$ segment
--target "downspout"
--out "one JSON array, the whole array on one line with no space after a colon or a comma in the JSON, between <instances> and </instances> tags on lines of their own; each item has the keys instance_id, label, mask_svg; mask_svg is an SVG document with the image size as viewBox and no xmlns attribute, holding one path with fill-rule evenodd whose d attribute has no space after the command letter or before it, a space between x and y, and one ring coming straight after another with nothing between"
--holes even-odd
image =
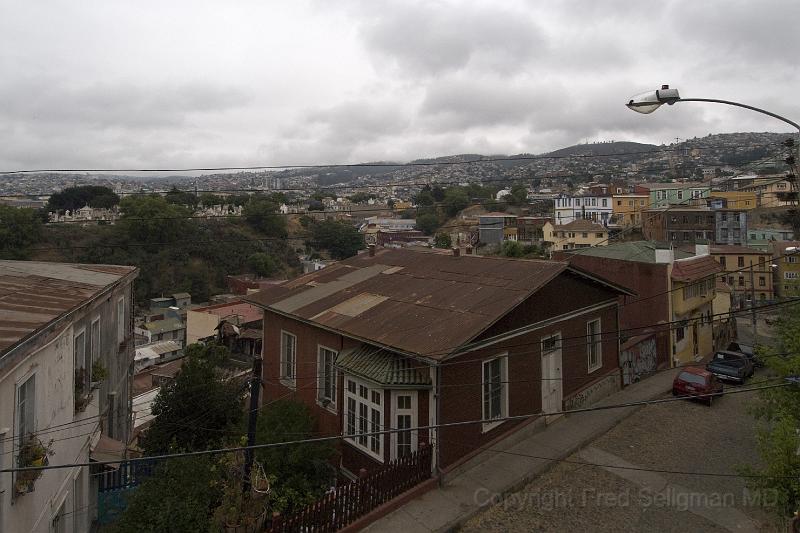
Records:
<instances>
[{"instance_id":1,"label":"downspout","mask_svg":"<svg viewBox=\"0 0 800 533\"><path fill-rule=\"evenodd\" d=\"M441 385L441 367L438 361L434 366L435 378L435 388L434 395L436 416L435 426L441 425L441 399L440 395ZM433 431L435 431L434 452L435 450L434 459L435 463L434 467L437 478L438 486L443 487L444 480L441 465L441 447L439 437L440 427L434 427Z\"/></svg>"}]
</instances>

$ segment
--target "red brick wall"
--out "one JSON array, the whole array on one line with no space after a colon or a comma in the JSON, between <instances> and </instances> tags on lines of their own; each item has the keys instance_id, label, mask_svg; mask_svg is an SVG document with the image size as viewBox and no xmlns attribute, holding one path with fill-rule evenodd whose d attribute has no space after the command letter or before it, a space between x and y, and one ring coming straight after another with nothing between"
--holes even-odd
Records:
<instances>
[{"instance_id":1,"label":"red brick wall","mask_svg":"<svg viewBox=\"0 0 800 533\"><path fill-rule=\"evenodd\" d=\"M511 416L541 412L541 387L542 387L540 340L559 331L562 338L563 397L565 399L611 373L618 372L619 365L618 343L614 332L616 330L616 305L595 312L568 319L547 327L447 361L442 368L441 423L482 419L482 361L506 352L508 353L508 413ZM483 446L487 446L494 439L526 420L508 421L484 433L480 423L442 428L440 433L442 467L447 468L465 455ZM602 367L589 374L586 329L587 321L601 318L601 331L608 332L602 336ZM561 303L552 305L561 314L569 305ZM518 313L530 312L531 306L520 306ZM574 290L562 294L560 300L570 301L563 294L575 294ZM519 317L509 317L509 323L517 323ZM600 303L608 294L597 293ZM540 315L533 322L547 317ZM591 306L592 302L581 302Z\"/></svg>"}]
</instances>

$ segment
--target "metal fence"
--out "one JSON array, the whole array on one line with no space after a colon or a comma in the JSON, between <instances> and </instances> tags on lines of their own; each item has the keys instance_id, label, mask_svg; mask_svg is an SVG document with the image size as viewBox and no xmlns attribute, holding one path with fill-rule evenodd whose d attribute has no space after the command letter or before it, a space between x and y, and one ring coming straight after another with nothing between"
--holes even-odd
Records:
<instances>
[{"instance_id":1,"label":"metal fence","mask_svg":"<svg viewBox=\"0 0 800 533\"><path fill-rule=\"evenodd\" d=\"M334 532L344 527L425 480L431 477L432 448L422 443L418 451L409 455L392 461L383 468L344 485L337 487L315 502L298 511L288 515L275 515L265 531L273 533L313 533Z\"/></svg>"}]
</instances>

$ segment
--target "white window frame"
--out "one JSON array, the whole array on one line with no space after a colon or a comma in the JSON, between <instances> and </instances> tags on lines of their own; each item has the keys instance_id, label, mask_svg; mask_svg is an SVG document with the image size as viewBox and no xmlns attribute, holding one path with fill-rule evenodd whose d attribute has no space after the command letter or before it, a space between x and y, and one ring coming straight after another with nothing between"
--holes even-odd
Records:
<instances>
[{"instance_id":1,"label":"white window frame","mask_svg":"<svg viewBox=\"0 0 800 533\"><path fill-rule=\"evenodd\" d=\"M591 373L603 367L602 356L602 338L601 319L597 318L587 322L586 328L587 334L587 363L588 373ZM596 361L594 365L592 363L592 357L593 347L596 352ZM596 323L597 325L596 331L593 335L591 332L591 325Z\"/></svg>"},{"instance_id":2,"label":"white window frame","mask_svg":"<svg viewBox=\"0 0 800 533\"><path fill-rule=\"evenodd\" d=\"M281 383L290 388L296 388L297 366L297 346L298 348L297 336L285 330L281 330L280 335L280 352L279 371ZM293 338L293 349L291 365L291 376L286 371L289 367L287 359L288 355L286 348L287 345L284 341L285 338Z\"/></svg>"},{"instance_id":3,"label":"white window frame","mask_svg":"<svg viewBox=\"0 0 800 533\"><path fill-rule=\"evenodd\" d=\"M101 326L101 320L99 315L92 320L90 327L90 358L87 371L89 376L89 381L93 381L92 370L94 363L98 361L100 357L101 339L102 335Z\"/></svg>"},{"instance_id":4,"label":"white window frame","mask_svg":"<svg viewBox=\"0 0 800 533\"><path fill-rule=\"evenodd\" d=\"M410 416L410 428L413 428L407 432L411 435L410 444L412 454L418 450L418 431L413 429L418 427L418 392L414 390L395 390L390 393L391 401L391 406L390 410L391 420L391 428L395 430L400 429L398 422L399 416ZM399 458L398 449L398 441L399 431L391 432L391 460L395 460ZM410 407L401 409L398 404L399 396L410 396Z\"/></svg>"},{"instance_id":5,"label":"white window frame","mask_svg":"<svg viewBox=\"0 0 800 533\"><path fill-rule=\"evenodd\" d=\"M338 351L323 345L318 345L317 354L317 403L324 408L334 413L337 413L337 381L338 375L335 364ZM329 398L325 394L325 388L326 374L329 369L331 373L331 394ZM329 352L331 355L330 368L326 368L326 365L323 359L324 352Z\"/></svg>"},{"instance_id":6,"label":"white window frame","mask_svg":"<svg viewBox=\"0 0 800 533\"><path fill-rule=\"evenodd\" d=\"M117 342L121 344L125 339L125 297L123 294L117 301Z\"/></svg>"},{"instance_id":7,"label":"white window frame","mask_svg":"<svg viewBox=\"0 0 800 533\"><path fill-rule=\"evenodd\" d=\"M20 449L28 434L35 434L37 425L36 406L36 374L32 373L19 381L16 385L15 396L15 410L14 414L15 422L15 431L18 437L15 443ZM30 382L32 390L30 399L27 395L23 404L21 394L24 386L27 391L27 386ZM23 422L23 418L29 418L30 428ZM22 408L25 407L25 413L29 413L29 417L23 417ZM27 410L30 404L30 411Z\"/></svg>"},{"instance_id":8,"label":"white window frame","mask_svg":"<svg viewBox=\"0 0 800 533\"><path fill-rule=\"evenodd\" d=\"M482 423L482 432L485 433L505 422L504 418L508 416L509 401L508 386L508 355L507 352L482 361L481 370L481 379L482 383L481 394L482 419L486 421ZM497 420L489 420L490 416L486 409L486 397L489 392L487 388L486 373L486 367L491 363L498 360L500 361L500 413Z\"/></svg>"},{"instance_id":9,"label":"white window frame","mask_svg":"<svg viewBox=\"0 0 800 533\"><path fill-rule=\"evenodd\" d=\"M91 382L90 375L91 371L88 365L88 357L91 357L87 349L87 333L85 328L80 328L75 334L73 338L73 360L74 364L73 369L73 380L75 379L79 361L77 350L78 346L78 338L82 336L82 361L84 372L84 388L83 395L84 397L88 396L90 392ZM73 388L76 384L73 381Z\"/></svg>"},{"instance_id":10,"label":"white window frame","mask_svg":"<svg viewBox=\"0 0 800 533\"><path fill-rule=\"evenodd\" d=\"M677 200L681 200L685 199L682 197L684 196L683 193L685 191L681 190L677 190Z\"/></svg>"},{"instance_id":11,"label":"white window frame","mask_svg":"<svg viewBox=\"0 0 800 533\"><path fill-rule=\"evenodd\" d=\"M344 400L343 433L346 437L344 441L383 464L384 456L385 434L373 435L366 435L363 439L359 437L363 423L363 433L369 433L384 430L384 408L387 396L392 397L384 389L349 375L345 374L344 379ZM381 420L378 428L373 430L373 411L377 411ZM349 406L352 400L355 404L355 412L351 413ZM377 444L377 451L373 451L371 446L375 440ZM351 390L350 383L355 384L355 394ZM366 389L366 399L361 395L362 389ZM355 433L348 431L352 422ZM362 409L366 411L366 417L361 416ZM374 402L377 393L379 402Z\"/></svg>"}]
</instances>

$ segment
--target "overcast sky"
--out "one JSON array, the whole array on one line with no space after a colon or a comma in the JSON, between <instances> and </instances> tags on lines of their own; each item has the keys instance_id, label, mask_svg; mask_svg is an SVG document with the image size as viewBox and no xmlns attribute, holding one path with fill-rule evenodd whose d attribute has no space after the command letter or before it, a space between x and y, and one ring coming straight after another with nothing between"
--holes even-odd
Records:
<instances>
[{"instance_id":1,"label":"overcast sky","mask_svg":"<svg viewBox=\"0 0 800 533\"><path fill-rule=\"evenodd\" d=\"M461 153L540 153L581 142L611 139L658 143L712 133L740 131L793 131L789 126L748 111L707 104L679 104L645 117L623 107L629 96L670 82L683 96L738 100L800 120L800 69L798 65L800 4L797 0L632 2L585 0L551 2L477 1L226 1L0 0L0 170L35 168L242 166L400 160Z\"/></svg>"}]
</instances>

